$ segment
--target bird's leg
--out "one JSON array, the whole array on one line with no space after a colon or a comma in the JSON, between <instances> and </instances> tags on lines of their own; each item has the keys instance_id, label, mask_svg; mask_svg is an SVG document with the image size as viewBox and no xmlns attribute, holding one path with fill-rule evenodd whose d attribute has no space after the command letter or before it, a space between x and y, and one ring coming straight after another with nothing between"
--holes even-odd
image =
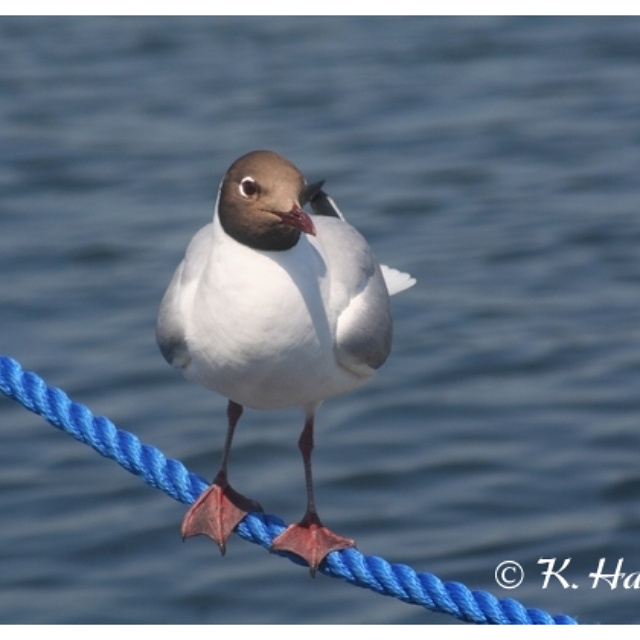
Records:
<instances>
[{"instance_id":1,"label":"bird's leg","mask_svg":"<svg viewBox=\"0 0 640 640\"><path fill-rule=\"evenodd\" d=\"M217 543L223 556L226 549L226 541L236 526L248 512L263 511L258 503L247 498L233 489L228 482L227 475L227 465L235 428L242 414L243 407L239 404L229 400L227 411L228 426L225 444L220 468L210 487L202 493L186 514L183 520L181 531L183 539L202 534L208 536Z\"/></svg>"},{"instance_id":2,"label":"bird's leg","mask_svg":"<svg viewBox=\"0 0 640 640\"><path fill-rule=\"evenodd\" d=\"M312 474L311 457L313 445L314 411L309 411L307 415L302 433L299 440L299 448L303 458L307 495L307 507L304 517L296 524L291 525L272 542L271 551L289 551L303 558L309 564L311 575L314 576L316 570L327 554L333 551L355 546L354 540L336 535L322 524L318 515L315 504Z\"/></svg>"}]
</instances>

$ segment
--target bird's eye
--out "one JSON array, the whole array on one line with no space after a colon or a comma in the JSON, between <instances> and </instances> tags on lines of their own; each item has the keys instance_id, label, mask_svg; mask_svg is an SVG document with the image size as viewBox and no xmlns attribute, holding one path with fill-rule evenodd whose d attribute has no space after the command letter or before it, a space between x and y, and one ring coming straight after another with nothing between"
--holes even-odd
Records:
<instances>
[{"instance_id":1,"label":"bird's eye","mask_svg":"<svg viewBox=\"0 0 640 640\"><path fill-rule=\"evenodd\" d=\"M253 178L249 177L244 177L240 183L239 188L241 195L247 198L251 198L258 194L259 188L257 182Z\"/></svg>"}]
</instances>

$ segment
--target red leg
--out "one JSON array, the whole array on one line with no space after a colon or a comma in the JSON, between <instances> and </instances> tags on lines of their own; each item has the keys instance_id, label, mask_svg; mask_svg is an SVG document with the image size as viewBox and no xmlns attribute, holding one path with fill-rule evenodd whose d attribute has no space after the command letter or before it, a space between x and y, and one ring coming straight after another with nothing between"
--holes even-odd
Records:
<instances>
[{"instance_id":1,"label":"red leg","mask_svg":"<svg viewBox=\"0 0 640 640\"><path fill-rule=\"evenodd\" d=\"M337 535L321 524L315 505L311 464L311 457L313 444L314 411L310 411L307 416L304 428L299 440L299 446L303 459L307 492L307 509L301 521L290 526L274 540L271 547L271 551L288 551L300 556L309 563L311 575L315 574L316 570L327 554L333 551L355 546L354 540Z\"/></svg>"},{"instance_id":2,"label":"red leg","mask_svg":"<svg viewBox=\"0 0 640 640\"><path fill-rule=\"evenodd\" d=\"M217 543L223 556L226 549L226 542L231 533L248 512L263 511L258 503L247 498L233 489L227 481L227 465L234 432L243 410L242 406L230 400L227 408L228 422L228 427L223 456L220 469L210 487L204 491L188 511L183 519L181 531L183 539L198 535L206 535Z\"/></svg>"}]
</instances>

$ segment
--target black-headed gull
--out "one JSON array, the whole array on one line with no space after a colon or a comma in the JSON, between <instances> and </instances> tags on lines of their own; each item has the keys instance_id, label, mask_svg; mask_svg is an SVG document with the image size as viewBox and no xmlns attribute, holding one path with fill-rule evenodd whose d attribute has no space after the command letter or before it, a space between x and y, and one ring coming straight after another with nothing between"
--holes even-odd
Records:
<instances>
[{"instance_id":1,"label":"black-headed gull","mask_svg":"<svg viewBox=\"0 0 640 640\"><path fill-rule=\"evenodd\" d=\"M392 330L389 296L413 285L416 281L405 273L379 265L365 239L345 219L319 183L308 185L300 171L292 163L274 152L261 150L245 154L230 166L220 185L214 219L193 237L162 301L157 324L157 342L166 360L190 379L228 398L228 429L220 469L213 482L188 511L182 525L183 538L204 534L212 538L224 553L227 538L245 514L262 508L234 490L227 480L227 464L234 431L244 407L263 410L302 406L306 420L298 444L303 457L307 494L307 510L301 521L292 525L274 540L271 550L292 552L307 560L313 574L328 552L353 546L355 541L335 534L322 525L315 507L311 467L315 411L324 399L355 390L369 380L386 359L391 348ZM312 217L301 208L309 202L314 212Z\"/></svg>"}]
</instances>

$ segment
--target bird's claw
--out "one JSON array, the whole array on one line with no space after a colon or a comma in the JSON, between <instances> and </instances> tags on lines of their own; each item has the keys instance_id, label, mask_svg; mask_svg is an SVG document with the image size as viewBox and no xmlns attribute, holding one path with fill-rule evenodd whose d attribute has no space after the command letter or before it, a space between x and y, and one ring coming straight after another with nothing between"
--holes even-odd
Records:
<instances>
[{"instance_id":1,"label":"bird's claw","mask_svg":"<svg viewBox=\"0 0 640 640\"><path fill-rule=\"evenodd\" d=\"M206 535L216 543L224 556L226 549L226 541L239 522L250 512L262 511L262 507L256 502L247 498L233 489L229 484L219 484L215 482L201 494L185 515L182 523L181 532L183 539L199 535Z\"/></svg>"},{"instance_id":2,"label":"bird's claw","mask_svg":"<svg viewBox=\"0 0 640 640\"><path fill-rule=\"evenodd\" d=\"M319 566L327 555L331 552L357 546L354 540L337 535L321 524L318 518L305 516L299 523L290 525L284 532L275 538L270 548L271 552L290 552L302 557L309 565L311 575L313 578Z\"/></svg>"}]
</instances>

